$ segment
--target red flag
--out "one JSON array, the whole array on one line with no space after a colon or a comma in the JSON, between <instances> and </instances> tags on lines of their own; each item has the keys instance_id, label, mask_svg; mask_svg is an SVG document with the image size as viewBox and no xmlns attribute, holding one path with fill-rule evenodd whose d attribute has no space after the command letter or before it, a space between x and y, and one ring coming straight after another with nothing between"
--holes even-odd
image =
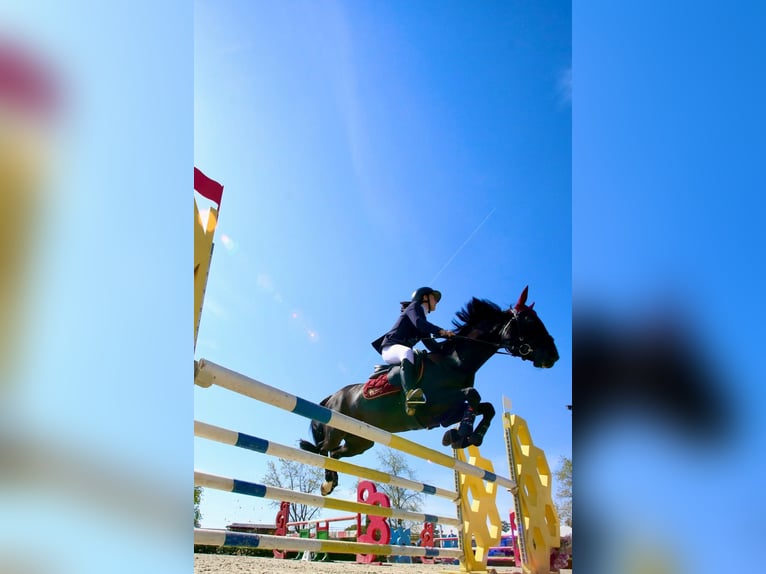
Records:
<instances>
[{"instance_id":1,"label":"red flag","mask_svg":"<svg viewBox=\"0 0 766 574\"><path fill-rule=\"evenodd\" d=\"M220 207L223 190L223 186L219 183L208 177L195 167L194 170L194 190L198 192L204 197L213 201Z\"/></svg>"}]
</instances>

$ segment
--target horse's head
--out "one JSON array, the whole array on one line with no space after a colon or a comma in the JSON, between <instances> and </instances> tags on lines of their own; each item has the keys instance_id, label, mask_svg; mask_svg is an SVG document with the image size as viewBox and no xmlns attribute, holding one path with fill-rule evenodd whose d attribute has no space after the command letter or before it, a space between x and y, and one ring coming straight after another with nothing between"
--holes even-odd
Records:
<instances>
[{"instance_id":1,"label":"horse's head","mask_svg":"<svg viewBox=\"0 0 766 574\"><path fill-rule=\"evenodd\" d=\"M528 287L525 287L516 304L506 312L511 316L501 331L501 344L507 349L510 354L532 361L535 367L544 368L551 368L559 358L558 352L553 339L533 308L535 303L527 306Z\"/></svg>"},{"instance_id":2,"label":"horse's head","mask_svg":"<svg viewBox=\"0 0 766 574\"><path fill-rule=\"evenodd\" d=\"M534 304L526 305L528 289L526 286L516 304L506 311L491 302L474 298L465 308L458 312L457 319L453 323L457 329L458 339L453 345L460 345L460 339L469 339L487 344L484 348L492 353L499 349L504 348L512 355L531 361L536 367L549 368L558 360L559 355L553 340L534 310ZM469 344L468 349L482 348L482 345L477 346Z\"/></svg>"}]
</instances>

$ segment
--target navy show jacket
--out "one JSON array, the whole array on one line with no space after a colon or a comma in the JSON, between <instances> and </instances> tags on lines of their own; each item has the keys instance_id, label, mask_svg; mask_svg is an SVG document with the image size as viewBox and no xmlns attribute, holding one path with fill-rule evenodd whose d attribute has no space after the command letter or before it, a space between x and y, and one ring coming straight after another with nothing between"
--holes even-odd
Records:
<instances>
[{"instance_id":1,"label":"navy show jacket","mask_svg":"<svg viewBox=\"0 0 766 574\"><path fill-rule=\"evenodd\" d=\"M412 348L420 341L430 335L437 335L443 329L427 321L425 311L421 302L413 301L404 309L392 328L388 332L371 343L377 352L380 353L384 347L394 344L400 344Z\"/></svg>"}]
</instances>

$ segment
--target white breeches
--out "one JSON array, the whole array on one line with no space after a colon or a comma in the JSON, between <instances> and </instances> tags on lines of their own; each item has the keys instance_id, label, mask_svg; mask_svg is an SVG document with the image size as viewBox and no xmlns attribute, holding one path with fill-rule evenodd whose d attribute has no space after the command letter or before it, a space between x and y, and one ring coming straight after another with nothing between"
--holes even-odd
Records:
<instances>
[{"instance_id":1,"label":"white breeches","mask_svg":"<svg viewBox=\"0 0 766 574\"><path fill-rule=\"evenodd\" d=\"M381 355L384 361L389 364L399 364L405 359L414 365L414 353L412 349L404 345L398 344L393 344L382 348Z\"/></svg>"}]
</instances>

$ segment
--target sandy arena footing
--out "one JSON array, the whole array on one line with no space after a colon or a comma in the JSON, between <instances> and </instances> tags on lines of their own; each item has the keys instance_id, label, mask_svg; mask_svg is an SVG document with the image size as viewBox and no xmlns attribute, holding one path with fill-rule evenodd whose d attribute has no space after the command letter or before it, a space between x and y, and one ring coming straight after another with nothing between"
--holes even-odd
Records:
<instances>
[{"instance_id":1,"label":"sandy arena footing","mask_svg":"<svg viewBox=\"0 0 766 574\"><path fill-rule=\"evenodd\" d=\"M457 565L433 564L402 564L398 563L364 564L353 562L312 562L288 559L284 560L244 556L205 554L194 554L194 574L294 574L298 572L318 574L435 574L445 572L453 572L459 574L460 570ZM515 567L497 567L489 566L488 574L520 574L522 569ZM571 574L572 570L561 570L559 574Z\"/></svg>"}]
</instances>

